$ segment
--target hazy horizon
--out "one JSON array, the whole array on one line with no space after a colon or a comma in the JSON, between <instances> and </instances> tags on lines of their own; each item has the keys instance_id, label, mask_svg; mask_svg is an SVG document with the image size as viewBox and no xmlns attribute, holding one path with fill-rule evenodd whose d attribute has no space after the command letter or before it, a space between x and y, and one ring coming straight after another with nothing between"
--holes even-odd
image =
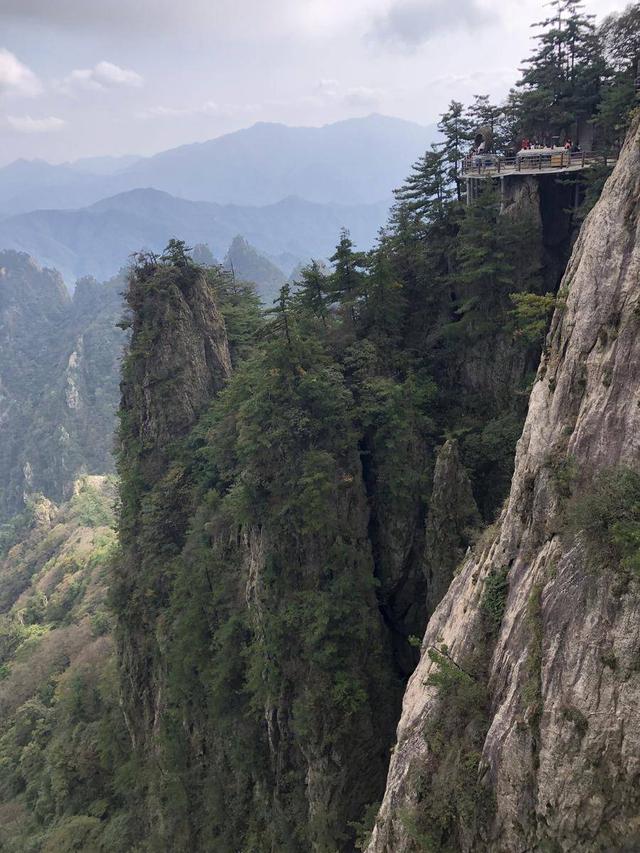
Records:
<instances>
[{"instance_id":1,"label":"hazy horizon","mask_svg":"<svg viewBox=\"0 0 640 853\"><path fill-rule=\"evenodd\" d=\"M193 140L179 143L175 146L164 147L145 153L130 151L120 154L88 154L72 158L48 158L44 156L24 157L20 156L4 162L0 156L0 168L19 161L34 162L41 162L53 165L72 165L90 161L111 160L133 161L147 158L171 149L185 147L192 145L202 145L217 139L250 130L261 125L272 125L284 127L294 130L299 129L319 129L352 121L364 120L378 117L395 121L405 122L429 130L435 127L437 116L430 122L424 123L389 114L375 111L361 116L352 116L337 120L315 123L301 124L264 120L259 120L229 131L223 131L201 140Z\"/></svg>"},{"instance_id":2,"label":"hazy horizon","mask_svg":"<svg viewBox=\"0 0 640 853\"><path fill-rule=\"evenodd\" d=\"M531 48L531 21L543 16L540 2L528 0L515 6L486 0L352 0L348 5L336 0L274 0L268 5L255 0L186 1L179 8L165 0L143 0L133 5L120 0L107 4L66 0L0 0L0 167L19 158L66 162L88 157L135 155L145 156L176 146L210 139L265 121L298 126L319 126L376 112L429 126L452 98L467 102L476 94L485 93L500 99L516 80L518 67ZM625 0L588 0L587 10L601 17L625 7Z\"/></svg>"}]
</instances>

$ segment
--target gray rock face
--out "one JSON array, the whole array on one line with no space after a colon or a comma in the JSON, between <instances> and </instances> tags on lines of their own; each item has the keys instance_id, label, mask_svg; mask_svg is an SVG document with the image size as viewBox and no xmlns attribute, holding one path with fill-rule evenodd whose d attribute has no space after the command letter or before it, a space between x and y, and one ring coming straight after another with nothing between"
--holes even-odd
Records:
<instances>
[{"instance_id":1,"label":"gray rock face","mask_svg":"<svg viewBox=\"0 0 640 853\"><path fill-rule=\"evenodd\" d=\"M159 281L151 287L142 284L139 305L134 316L131 347L121 386L123 411L131 413L133 428L141 447L140 466L150 484L163 473L167 449L172 442L186 434L204 408L230 377L231 363L224 321L204 275L200 274L182 281Z\"/></svg>"},{"instance_id":2,"label":"gray rock face","mask_svg":"<svg viewBox=\"0 0 640 853\"><path fill-rule=\"evenodd\" d=\"M417 850L404 816L418 805L415 777L433 759L424 728L447 712L433 687L424 683L435 667L425 650L445 642L454 661L473 655L482 639L482 599L488 573L508 568L509 589L504 616L489 662L490 722L478 771L479 783L493 792L495 808L480 831L469 833L462 820L452 849L512 853L536 850L587 851L640 849L640 597L635 583L623 587L609 566L591 566L579 536L559 535L557 521L562 499L557 475L570 464L582 478L614 465L640 465L640 122L636 119L615 170L581 232L563 281L566 302L557 309L531 397L528 415L518 449L511 493L497 531L470 554L427 627L421 661L408 686L384 799L368 849L369 853L400 853Z\"/></svg>"},{"instance_id":3,"label":"gray rock face","mask_svg":"<svg viewBox=\"0 0 640 853\"><path fill-rule=\"evenodd\" d=\"M166 481L172 444L186 434L230 376L231 366L225 325L205 276L190 269L182 275L175 267L157 268L151 277L130 280L126 300L132 310L132 336L123 367L120 444L121 493L127 493L129 502L119 524L123 558L114 568L114 588L118 597L127 601L127 616L119 620L117 637L121 671L124 679L123 707L133 744L141 748L147 743L147 752L153 751L152 734L157 733L164 705L164 668L161 614L168 586L163 562L157 560L157 548L173 554L185 537L188 518L184 478L179 473ZM155 513L163 512L163 521L151 526L151 541L144 540L140 519L151 507ZM143 576L154 594L135 598L136 585ZM161 503L154 495L154 487L163 495Z\"/></svg>"},{"instance_id":4,"label":"gray rock face","mask_svg":"<svg viewBox=\"0 0 640 853\"><path fill-rule=\"evenodd\" d=\"M425 569L427 584L427 613L431 615L451 584L454 571L472 540L473 531L480 526L480 516L472 493L470 481L460 461L456 440L447 440L440 450L436 461L430 507L427 519L425 541Z\"/></svg>"}]
</instances>

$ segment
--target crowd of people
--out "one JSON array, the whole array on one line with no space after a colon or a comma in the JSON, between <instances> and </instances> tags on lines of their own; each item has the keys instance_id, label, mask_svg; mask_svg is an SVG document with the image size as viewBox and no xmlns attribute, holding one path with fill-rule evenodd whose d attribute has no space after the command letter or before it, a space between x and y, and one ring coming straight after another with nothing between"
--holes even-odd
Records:
<instances>
[{"instance_id":1,"label":"crowd of people","mask_svg":"<svg viewBox=\"0 0 640 853\"><path fill-rule=\"evenodd\" d=\"M507 154L507 159L519 161L523 158L535 156L535 151L544 159L562 151L572 154L581 153L582 149L578 143L574 143L571 136L567 136L561 145L558 137L554 137L551 141L546 139L523 137L520 143L520 147ZM492 166L497 159L497 155L493 154L491 148L491 143L485 138L478 136L470 149L466 160L469 165L480 172Z\"/></svg>"},{"instance_id":2,"label":"crowd of people","mask_svg":"<svg viewBox=\"0 0 640 853\"><path fill-rule=\"evenodd\" d=\"M531 140L526 137L522 139L520 151L551 149L556 149L561 148L572 153L579 153L581 149L578 143L573 144L571 137L567 137L563 145L559 145L555 141L550 144L535 139Z\"/></svg>"}]
</instances>

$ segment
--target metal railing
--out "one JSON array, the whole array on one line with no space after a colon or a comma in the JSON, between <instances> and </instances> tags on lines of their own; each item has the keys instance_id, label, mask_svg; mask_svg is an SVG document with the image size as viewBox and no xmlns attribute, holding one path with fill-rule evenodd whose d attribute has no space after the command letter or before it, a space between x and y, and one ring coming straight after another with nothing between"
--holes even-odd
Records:
<instances>
[{"instance_id":1,"label":"metal railing","mask_svg":"<svg viewBox=\"0 0 640 853\"><path fill-rule=\"evenodd\" d=\"M462 164L462 175L466 177L520 173L529 173L583 168L597 164L611 164L615 162L615 158L610 155L592 152L573 152L565 150L530 149L518 153L515 157L505 157L493 154L473 154L466 157Z\"/></svg>"}]
</instances>

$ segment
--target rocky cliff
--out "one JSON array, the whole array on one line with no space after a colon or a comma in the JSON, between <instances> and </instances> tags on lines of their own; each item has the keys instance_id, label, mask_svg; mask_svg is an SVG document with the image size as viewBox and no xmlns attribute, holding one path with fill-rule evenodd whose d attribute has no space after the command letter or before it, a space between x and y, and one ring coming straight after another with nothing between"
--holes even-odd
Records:
<instances>
[{"instance_id":1,"label":"rocky cliff","mask_svg":"<svg viewBox=\"0 0 640 853\"><path fill-rule=\"evenodd\" d=\"M142 750L157 732L163 710L162 642L156 621L167 601L170 584L170 559L176 555L184 541L188 523L188 485L183 470L169 471L172 446L186 436L216 392L220 390L230 375L231 365L225 325L205 276L193 265L173 266L142 262L131 275L125 298L131 313L131 343L123 365L119 461L121 509L120 535L123 557L115 569L114 598L120 615L118 637L124 681L124 707L134 746Z\"/></svg>"},{"instance_id":2,"label":"rocky cliff","mask_svg":"<svg viewBox=\"0 0 640 853\"><path fill-rule=\"evenodd\" d=\"M463 563L426 630L420 663L407 687L384 799L368 848L369 853L402 853L415 850L562 851L631 850L640 846L639 794L640 694L640 598L634 567L637 556L637 483L633 471L639 467L640 363L638 283L640 272L640 121L636 119L614 172L580 233L562 284L561 295L530 400L528 415L519 444L510 496L496 529L490 529Z\"/></svg>"},{"instance_id":3,"label":"rocky cliff","mask_svg":"<svg viewBox=\"0 0 640 853\"><path fill-rule=\"evenodd\" d=\"M234 851L239 849L349 851L365 807L380 798L401 690L376 596L372 550L368 538L369 513L356 432L349 416L353 400L342 375L320 353L317 342L288 339L282 329L230 377L227 331L216 304L211 280L186 259L141 263L133 273L126 298L131 311L132 338L123 369L119 464L121 556L116 563L113 592L118 621L116 634L127 724L141 772L138 779L139 817L153 849Z\"/></svg>"},{"instance_id":4,"label":"rocky cliff","mask_svg":"<svg viewBox=\"0 0 640 853\"><path fill-rule=\"evenodd\" d=\"M115 326L121 312L120 291L123 283L116 280L101 285L89 278L79 281L72 299L68 294L61 278L55 271L41 268L24 253L0 251L0 423L3 439L0 448L0 522L21 511L31 496L42 493L56 502L71 497L74 480L80 473L105 473L112 469L111 447L118 386L118 367L125 335Z\"/></svg>"}]
</instances>

